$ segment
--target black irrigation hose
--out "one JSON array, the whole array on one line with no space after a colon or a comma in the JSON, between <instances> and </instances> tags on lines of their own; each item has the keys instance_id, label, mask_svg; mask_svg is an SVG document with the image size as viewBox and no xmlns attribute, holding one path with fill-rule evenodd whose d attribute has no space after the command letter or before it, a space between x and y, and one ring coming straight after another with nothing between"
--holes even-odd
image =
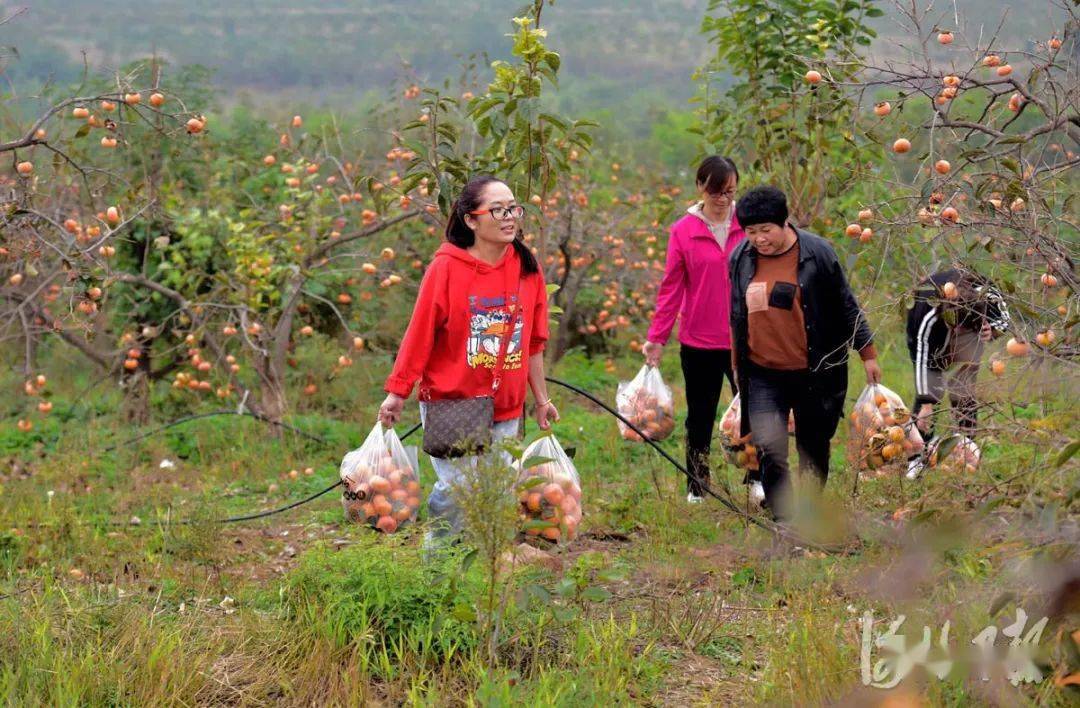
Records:
<instances>
[{"instance_id":1,"label":"black irrigation hose","mask_svg":"<svg viewBox=\"0 0 1080 708\"><path fill-rule=\"evenodd\" d=\"M251 417L260 421L286 429L318 442L326 442L325 438L284 423L273 420L259 414L246 411L240 411L228 409L220 410L187 415L150 431L142 433L122 442L116 443L103 449L102 452L109 452L119 447L128 445L151 436L178 425L199 419L221 415L235 415Z\"/></svg>"},{"instance_id":2,"label":"black irrigation hose","mask_svg":"<svg viewBox=\"0 0 1080 708\"><path fill-rule=\"evenodd\" d=\"M10 598L22 595L27 593L34 589L34 586L28 586L21 589L18 589L11 592L10 593L0 594L0 600L4 600Z\"/></svg>"},{"instance_id":3,"label":"black irrigation hose","mask_svg":"<svg viewBox=\"0 0 1080 708\"><path fill-rule=\"evenodd\" d=\"M294 502L284 507L248 515L224 518L211 521L210 523L230 523L253 520L263 518L287 511L307 503L324 495L341 485L344 482L340 479L328 487L302 500ZM399 438L403 441L418 430L422 425L418 423Z\"/></svg>"},{"instance_id":4,"label":"black irrigation hose","mask_svg":"<svg viewBox=\"0 0 1080 708\"><path fill-rule=\"evenodd\" d=\"M226 524L261 519L281 513L306 504L330 492L342 484L340 479L328 487L305 498L281 507L252 514L203 521L193 519L171 520L167 522L172 525L193 525L199 523ZM325 439L284 424L273 421L259 415L248 413L240 413L230 410L223 410L185 416L170 423L106 449L110 450L121 445L127 445L174 426L197 419L223 414L246 415L268 423L272 423L325 442ZM399 438L403 441L420 429L421 424L417 423ZM109 521L104 524L110 526L131 526L131 522ZM31 524L36 527L42 524ZM1 600L8 596L0 596Z\"/></svg>"},{"instance_id":5,"label":"black irrigation hose","mask_svg":"<svg viewBox=\"0 0 1080 708\"><path fill-rule=\"evenodd\" d=\"M601 407L622 422L641 437L648 444L690 480L694 478L689 471L642 431L624 417L616 410L586 391L566 382L550 377L546 377L546 381L563 387L586 398ZM748 514L736 506L732 501L717 494L705 480L697 480L704 490L728 509L737 515L766 530L775 532L779 530L775 524L766 521L756 516Z\"/></svg>"},{"instance_id":6,"label":"black irrigation hose","mask_svg":"<svg viewBox=\"0 0 1080 708\"><path fill-rule=\"evenodd\" d=\"M122 445L127 445L186 422L218 415L243 415L290 430L313 440L326 442L325 438L252 412L229 410L220 410L186 416L120 443L108 447L103 451L110 451ZM609 405L581 388L552 377L546 377L547 382L563 387L591 401L622 422L637 434L672 465L691 480L691 473L637 427ZM340 479L330 486L310 496L282 507L257 513L200 522L192 519L179 520L169 523L185 525L197 523L233 523L266 518L299 507L325 495L342 484ZM706 481L698 480L704 490L730 511L745 520L771 533L791 536L790 532L774 523L743 511L730 500L716 493ZM418 422L399 439L404 440L414 433L422 426ZM805 545L822 549L831 550L826 547L796 538ZM109 525L126 526L130 524L111 521Z\"/></svg>"}]
</instances>

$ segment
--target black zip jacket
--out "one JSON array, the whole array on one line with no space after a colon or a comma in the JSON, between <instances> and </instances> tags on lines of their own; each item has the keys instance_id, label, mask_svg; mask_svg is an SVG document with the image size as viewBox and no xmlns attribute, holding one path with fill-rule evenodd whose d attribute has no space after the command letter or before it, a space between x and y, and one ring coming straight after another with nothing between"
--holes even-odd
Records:
<instances>
[{"instance_id":1,"label":"black zip jacket","mask_svg":"<svg viewBox=\"0 0 1080 708\"><path fill-rule=\"evenodd\" d=\"M860 350L872 343L872 336L865 316L851 291L834 249L828 240L793 226L797 234L799 249L797 275L806 330L811 387L820 396L824 411L831 415L841 415L847 391L848 375L847 371L848 349ZM746 239L730 255L731 301L731 329L733 337L733 354L737 368L739 391L747 391L749 358L748 319L745 297L746 291L756 271L757 252ZM749 415L742 417L742 435L749 433Z\"/></svg>"},{"instance_id":2,"label":"black zip jacket","mask_svg":"<svg viewBox=\"0 0 1080 708\"><path fill-rule=\"evenodd\" d=\"M946 282L960 283L964 276L958 269L949 269L933 274L920 282L915 292L914 304L907 314L907 343L910 357L914 365L916 385L916 406L926 403L937 403L938 399L928 386L928 371L943 372L952 365L949 346L954 328L961 326L976 331L981 329L983 321L988 322L997 336L1010 328L1011 318L1000 290L987 279L975 275L975 299L970 302L948 301L941 290Z\"/></svg>"}]
</instances>

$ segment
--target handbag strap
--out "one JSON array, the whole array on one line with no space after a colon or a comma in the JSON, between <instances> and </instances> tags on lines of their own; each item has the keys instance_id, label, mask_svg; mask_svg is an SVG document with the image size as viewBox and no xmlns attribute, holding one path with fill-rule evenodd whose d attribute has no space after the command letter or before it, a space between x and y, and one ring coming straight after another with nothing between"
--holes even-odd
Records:
<instances>
[{"instance_id":1,"label":"handbag strap","mask_svg":"<svg viewBox=\"0 0 1080 708\"><path fill-rule=\"evenodd\" d=\"M507 332L505 332L501 341L499 354L493 372L492 389L493 393L498 390L501 383L502 375L505 365L505 360L510 340L516 327L520 310L520 305L515 302L513 315L512 315Z\"/></svg>"},{"instance_id":2,"label":"handbag strap","mask_svg":"<svg viewBox=\"0 0 1080 708\"><path fill-rule=\"evenodd\" d=\"M517 279L517 286L514 298L512 315L509 322L509 326L500 340L500 348L493 372L492 389L493 393L497 391L501 383L508 347L511 340L521 312L520 293L521 272L520 267L520 260L518 257ZM508 290L505 297L509 300Z\"/></svg>"}]
</instances>

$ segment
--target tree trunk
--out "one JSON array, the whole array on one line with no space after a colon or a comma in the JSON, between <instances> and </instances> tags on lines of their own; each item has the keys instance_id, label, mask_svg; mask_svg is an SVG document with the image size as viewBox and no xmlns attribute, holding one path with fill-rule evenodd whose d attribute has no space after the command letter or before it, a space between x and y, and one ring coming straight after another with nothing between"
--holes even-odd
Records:
<instances>
[{"instance_id":1,"label":"tree trunk","mask_svg":"<svg viewBox=\"0 0 1080 708\"><path fill-rule=\"evenodd\" d=\"M151 358L149 353L151 348L151 342L139 341L131 348L139 350L138 367L125 377L125 391L122 406L123 417L126 422L136 425L144 425L150 422L151 412L150 404Z\"/></svg>"},{"instance_id":2,"label":"tree trunk","mask_svg":"<svg viewBox=\"0 0 1080 708\"><path fill-rule=\"evenodd\" d=\"M576 296L581 287L582 277L586 271L582 270L577 278L569 278L562 289L558 293L562 303L563 312L559 317L557 330L550 364L553 365L561 359L569 348L573 335L573 325L576 315Z\"/></svg>"},{"instance_id":3,"label":"tree trunk","mask_svg":"<svg viewBox=\"0 0 1080 708\"><path fill-rule=\"evenodd\" d=\"M30 318L22 307L18 307L18 311L23 328L25 348L24 352L23 373L24 377L29 380L37 369L37 360L38 338L30 326Z\"/></svg>"},{"instance_id":4,"label":"tree trunk","mask_svg":"<svg viewBox=\"0 0 1080 708\"><path fill-rule=\"evenodd\" d=\"M139 368L134 371L132 375L128 376L125 385L125 393L122 406L122 414L125 422L139 426L146 425L150 420L150 392L148 363L142 358Z\"/></svg>"},{"instance_id":5,"label":"tree trunk","mask_svg":"<svg viewBox=\"0 0 1080 708\"><path fill-rule=\"evenodd\" d=\"M288 408L282 364L274 361L273 357L261 357L258 365L259 369L259 401L256 409L259 414L274 422L281 422ZM280 435L280 427L273 426L273 435Z\"/></svg>"},{"instance_id":6,"label":"tree trunk","mask_svg":"<svg viewBox=\"0 0 1080 708\"><path fill-rule=\"evenodd\" d=\"M298 274L293 279L289 287L290 294L285 300L280 318L273 328L269 348L260 356L259 370L261 414L275 422L281 422L287 408L287 401L285 387L285 364L291 336L292 325L298 302L300 290L306 278ZM275 426L275 433L281 432L279 427Z\"/></svg>"}]
</instances>

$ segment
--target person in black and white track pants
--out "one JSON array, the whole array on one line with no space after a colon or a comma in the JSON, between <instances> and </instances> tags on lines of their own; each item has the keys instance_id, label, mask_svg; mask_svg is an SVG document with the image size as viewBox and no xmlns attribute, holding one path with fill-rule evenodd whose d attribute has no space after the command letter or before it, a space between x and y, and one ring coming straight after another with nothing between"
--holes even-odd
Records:
<instances>
[{"instance_id":1,"label":"person in black and white track pants","mask_svg":"<svg viewBox=\"0 0 1080 708\"><path fill-rule=\"evenodd\" d=\"M948 394L955 424L959 432L970 439L976 434L979 405L975 393L975 384L985 343L1009 330L1011 319L1000 290L987 279L973 272L957 268L951 268L933 274L920 282L915 292L915 301L907 316L907 338L909 353L914 366L916 396L913 407L917 426L925 441L929 442L935 433L934 406ZM920 474L925 464L925 454L909 459L908 477L913 479Z\"/></svg>"}]
</instances>

